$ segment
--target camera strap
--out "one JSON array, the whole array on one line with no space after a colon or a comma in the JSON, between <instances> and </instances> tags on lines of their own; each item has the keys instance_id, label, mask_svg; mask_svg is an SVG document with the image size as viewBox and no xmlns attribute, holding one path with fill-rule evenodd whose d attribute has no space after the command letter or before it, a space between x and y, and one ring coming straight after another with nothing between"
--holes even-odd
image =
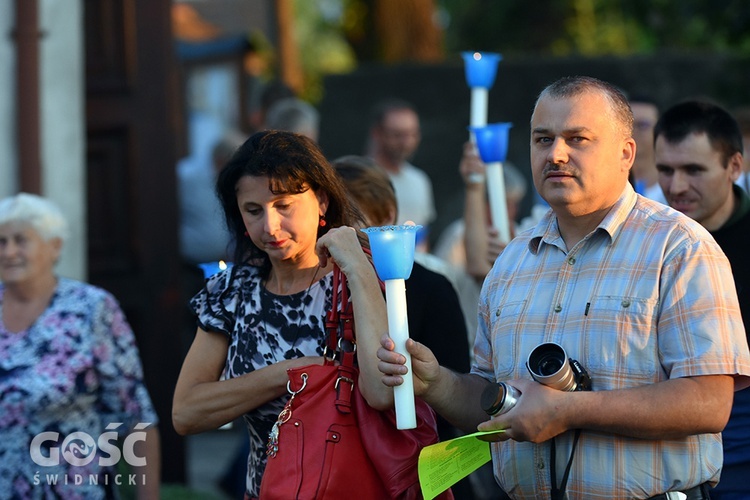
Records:
<instances>
[{"instance_id":1,"label":"camera strap","mask_svg":"<svg viewBox=\"0 0 750 500\"><path fill-rule=\"evenodd\" d=\"M581 429L576 429L569 459L567 464L559 487L557 486L556 469L556 453L555 438L552 439L550 453L550 471L551 493L551 500L563 500L576 447L581 433Z\"/></svg>"}]
</instances>

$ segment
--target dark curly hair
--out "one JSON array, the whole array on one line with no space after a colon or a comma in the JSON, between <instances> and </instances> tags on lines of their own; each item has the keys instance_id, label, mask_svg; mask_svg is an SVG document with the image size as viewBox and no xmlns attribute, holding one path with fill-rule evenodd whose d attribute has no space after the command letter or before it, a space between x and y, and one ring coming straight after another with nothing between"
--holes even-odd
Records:
<instances>
[{"instance_id":1,"label":"dark curly hair","mask_svg":"<svg viewBox=\"0 0 750 500\"><path fill-rule=\"evenodd\" d=\"M216 187L216 192L223 209L226 223L234 244L234 262L260 267L266 277L271 267L268 255L253 244L250 238L244 236L246 230L238 204L236 189L238 181L244 176L267 177L269 190L275 194L299 194L311 188L315 193L326 193L329 202L326 214L326 226L318 228L318 238L331 228L346 225L361 225L363 218L361 213L349 200L345 186L316 143L306 136L284 131L272 130L259 132L250 137L236 150L218 176Z\"/></svg>"}]
</instances>

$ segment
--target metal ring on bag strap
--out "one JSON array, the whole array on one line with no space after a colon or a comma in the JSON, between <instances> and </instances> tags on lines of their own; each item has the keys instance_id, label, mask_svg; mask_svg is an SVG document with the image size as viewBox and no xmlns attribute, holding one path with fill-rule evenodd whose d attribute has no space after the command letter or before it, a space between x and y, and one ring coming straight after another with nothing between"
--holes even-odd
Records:
<instances>
[{"instance_id":1,"label":"metal ring on bag strap","mask_svg":"<svg viewBox=\"0 0 750 500\"><path fill-rule=\"evenodd\" d=\"M302 385L299 390L295 391L292 390L290 385L291 381L292 380L287 380L287 391L293 396L295 396L305 389L308 377L308 373L302 373L301 376L302 381Z\"/></svg>"},{"instance_id":2,"label":"metal ring on bag strap","mask_svg":"<svg viewBox=\"0 0 750 500\"><path fill-rule=\"evenodd\" d=\"M339 352L343 352L343 343L344 341L348 342L351 346L351 350L346 352L356 353L357 351L357 345L355 341L342 338L339 338L337 344L337 349Z\"/></svg>"},{"instance_id":3,"label":"metal ring on bag strap","mask_svg":"<svg viewBox=\"0 0 750 500\"><path fill-rule=\"evenodd\" d=\"M330 349L327 345L324 347L323 356L327 362L331 362L335 361L338 357L338 353L334 350ZM330 356L329 354L330 351Z\"/></svg>"}]
</instances>

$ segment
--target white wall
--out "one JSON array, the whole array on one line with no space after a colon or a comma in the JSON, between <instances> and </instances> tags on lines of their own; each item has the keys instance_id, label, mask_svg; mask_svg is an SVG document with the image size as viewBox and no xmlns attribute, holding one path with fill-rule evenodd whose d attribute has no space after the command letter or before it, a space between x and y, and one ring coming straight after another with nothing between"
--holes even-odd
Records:
<instances>
[{"instance_id":1,"label":"white wall","mask_svg":"<svg viewBox=\"0 0 750 500\"><path fill-rule=\"evenodd\" d=\"M59 274L79 279L86 279L85 120L85 93L83 39L83 0L39 0L39 28L43 35L40 39L40 129L42 181L42 194L56 202L67 216L71 229L70 239L66 242L57 270ZM19 189L17 148L16 89L16 46L12 34L15 24L15 3L9 0L0 1L0 110L0 198L16 194Z\"/></svg>"},{"instance_id":2,"label":"white wall","mask_svg":"<svg viewBox=\"0 0 750 500\"><path fill-rule=\"evenodd\" d=\"M17 168L15 123L16 119L15 110L15 74L16 66L15 47L11 35L14 24L14 3L10 1L0 1L0 53L0 199L15 193L17 188Z\"/></svg>"},{"instance_id":3,"label":"white wall","mask_svg":"<svg viewBox=\"0 0 750 500\"><path fill-rule=\"evenodd\" d=\"M87 263L86 258L85 123L85 73L83 47L83 6L81 0L39 0L40 30L45 33L40 46L41 149L42 179L42 193L57 203L67 216L70 227L70 237L66 243L57 269L59 274L85 280Z\"/></svg>"}]
</instances>

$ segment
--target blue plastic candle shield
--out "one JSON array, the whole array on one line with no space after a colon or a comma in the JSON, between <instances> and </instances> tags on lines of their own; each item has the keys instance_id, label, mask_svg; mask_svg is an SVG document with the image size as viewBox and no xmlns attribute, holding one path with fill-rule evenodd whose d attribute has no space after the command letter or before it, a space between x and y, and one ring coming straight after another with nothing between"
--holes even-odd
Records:
<instances>
[{"instance_id":1,"label":"blue plastic candle shield","mask_svg":"<svg viewBox=\"0 0 750 500\"><path fill-rule=\"evenodd\" d=\"M206 279L223 270L232 267L232 263L227 263L222 260L218 261L208 262L197 264L202 270Z\"/></svg>"},{"instance_id":2,"label":"blue plastic candle shield","mask_svg":"<svg viewBox=\"0 0 750 500\"><path fill-rule=\"evenodd\" d=\"M405 281L410 275L413 267L416 237L416 233L423 226L415 225L403 225L401 226L391 226L373 227L362 229L368 235L375 269L379 277L385 284L389 334L395 345L395 350L406 358L407 375L403 377L404 383L394 388L394 398L397 429L416 429L416 415L410 354L406 350L406 342L409 337L405 289Z\"/></svg>"},{"instance_id":3,"label":"blue plastic candle shield","mask_svg":"<svg viewBox=\"0 0 750 500\"><path fill-rule=\"evenodd\" d=\"M470 126L469 128L475 135L477 148L482 161L486 163L503 162L506 160L509 140L509 133L512 123L506 122L501 122L478 127Z\"/></svg>"},{"instance_id":4,"label":"blue plastic candle shield","mask_svg":"<svg viewBox=\"0 0 750 500\"><path fill-rule=\"evenodd\" d=\"M485 52L462 52L462 56L465 64L465 75L468 86L474 88L476 87L488 89L492 87L494 83L497 71L498 64L502 58L501 54Z\"/></svg>"},{"instance_id":5,"label":"blue plastic candle shield","mask_svg":"<svg viewBox=\"0 0 750 500\"><path fill-rule=\"evenodd\" d=\"M416 237L417 231L423 227L419 225L402 225L400 226L393 226L371 227L362 229L369 237L373 261L379 278L384 281L392 279L408 279L413 267Z\"/></svg>"},{"instance_id":6,"label":"blue plastic candle shield","mask_svg":"<svg viewBox=\"0 0 750 500\"><path fill-rule=\"evenodd\" d=\"M504 122L487 125L483 127L469 127L474 134L477 147L480 157L486 165L486 176L492 224L498 230L500 240L506 243L510 241L510 224L507 207L502 163L506 160L508 147L509 131L512 126L511 123Z\"/></svg>"},{"instance_id":7,"label":"blue plastic candle shield","mask_svg":"<svg viewBox=\"0 0 750 500\"><path fill-rule=\"evenodd\" d=\"M496 76L498 64L502 58L499 53L463 52L462 56L465 63L465 77L471 92L470 111L470 119L469 123L471 127L483 127L487 125L489 89L493 86ZM474 173L470 175L470 182L481 182L483 178L482 174ZM475 136L471 132L470 141L476 142Z\"/></svg>"}]
</instances>

